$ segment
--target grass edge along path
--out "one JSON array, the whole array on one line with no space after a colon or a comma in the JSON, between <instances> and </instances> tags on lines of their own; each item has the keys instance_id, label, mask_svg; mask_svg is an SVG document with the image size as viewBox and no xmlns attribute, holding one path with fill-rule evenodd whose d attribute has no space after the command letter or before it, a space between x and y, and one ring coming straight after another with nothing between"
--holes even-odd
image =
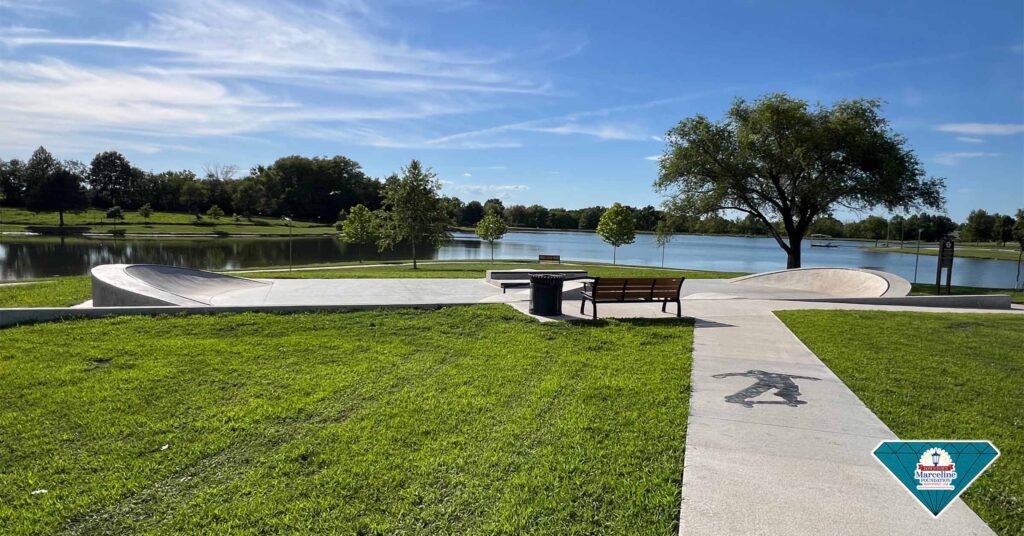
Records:
<instances>
[{"instance_id":1,"label":"grass edge along path","mask_svg":"<svg viewBox=\"0 0 1024 536\"><path fill-rule=\"evenodd\" d=\"M422 261L420 270L412 270L410 263L397 262L366 264L349 263L345 264L299 267L290 272L279 267L267 268L271 271L261 272L257 269L223 272L251 278L394 278L419 277L448 278L483 278L487 269L519 269L524 268L555 269L559 266L586 269L597 275L655 276L668 277L682 275L689 278L709 278L732 277L739 275L731 273L621 266L585 263L539 264L532 262L503 261L492 265L487 263L451 261L446 262ZM89 276L65 276L38 280L0 284L0 308L11 307L66 307L76 305L91 298L91 281Z\"/></svg>"},{"instance_id":2,"label":"grass edge along path","mask_svg":"<svg viewBox=\"0 0 1024 536\"><path fill-rule=\"evenodd\" d=\"M961 498L999 534L1024 534L1024 406L1021 402L1024 385L1024 315L863 311L778 311L774 313L901 439L991 440L1001 452L1000 458L963 494Z\"/></svg>"},{"instance_id":3,"label":"grass edge along path","mask_svg":"<svg viewBox=\"0 0 1024 536\"><path fill-rule=\"evenodd\" d=\"M676 534L690 381L692 323L686 319L540 323L501 305L475 305L427 311L406 310L280 315L253 313L199 317L134 317L41 324L0 330L0 445L0 524L7 534L211 531L560 534L607 533Z\"/></svg>"}]
</instances>

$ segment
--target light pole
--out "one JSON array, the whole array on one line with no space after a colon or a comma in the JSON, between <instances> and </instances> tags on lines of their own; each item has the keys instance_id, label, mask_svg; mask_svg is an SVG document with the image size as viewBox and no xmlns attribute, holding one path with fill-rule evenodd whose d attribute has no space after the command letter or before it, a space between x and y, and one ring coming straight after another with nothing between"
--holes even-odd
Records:
<instances>
[{"instance_id":1,"label":"light pole","mask_svg":"<svg viewBox=\"0 0 1024 536\"><path fill-rule=\"evenodd\" d=\"M288 222L289 234L289 239L288 243L289 249L289 274L292 270L292 219L282 215L282 219Z\"/></svg>"},{"instance_id":2,"label":"light pole","mask_svg":"<svg viewBox=\"0 0 1024 536\"><path fill-rule=\"evenodd\" d=\"M916 251L915 262L914 283L916 283L918 268L920 251L921 243L921 237L923 229L919 228L918 230L917 249Z\"/></svg>"}]
</instances>

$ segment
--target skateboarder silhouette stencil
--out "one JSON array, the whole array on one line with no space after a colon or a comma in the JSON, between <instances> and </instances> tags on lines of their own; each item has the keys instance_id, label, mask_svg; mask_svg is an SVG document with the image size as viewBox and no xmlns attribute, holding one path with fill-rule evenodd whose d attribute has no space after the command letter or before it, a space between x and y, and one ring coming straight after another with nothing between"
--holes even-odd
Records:
<instances>
[{"instance_id":1,"label":"skateboarder silhouette stencil","mask_svg":"<svg viewBox=\"0 0 1024 536\"><path fill-rule=\"evenodd\" d=\"M754 369L741 373L724 373L711 376L718 379L735 376L753 378L758 381L748 387L724 398L726 402L740 404L748 408L753 408L754 404L784 404L791 407L797 407L808 402L799 399L800 392L798 385L792 380L797 379L818 381L819 378L770 372ZM774 396L781 397L782 401L757 401L751 400L770 390L775 390Z\"/></svg>"}]
</instances>

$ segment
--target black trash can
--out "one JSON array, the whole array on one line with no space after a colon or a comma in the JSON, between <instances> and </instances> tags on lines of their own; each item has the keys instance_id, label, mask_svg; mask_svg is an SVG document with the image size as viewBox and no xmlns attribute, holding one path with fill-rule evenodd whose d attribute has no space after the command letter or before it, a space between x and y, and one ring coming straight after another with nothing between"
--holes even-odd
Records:
<instances>
[{"instance_id":1,"label":"black trash can","mask_svg":"<svg viewBox=\"0 0 1024 536\"><path fill-rule=\"evenodd\" d=\"M547 316L560 315L562 311L562 289L564 278L562 275L548 274L530 275L531 290L530 313Z\"/></svg>"}]
</instances>

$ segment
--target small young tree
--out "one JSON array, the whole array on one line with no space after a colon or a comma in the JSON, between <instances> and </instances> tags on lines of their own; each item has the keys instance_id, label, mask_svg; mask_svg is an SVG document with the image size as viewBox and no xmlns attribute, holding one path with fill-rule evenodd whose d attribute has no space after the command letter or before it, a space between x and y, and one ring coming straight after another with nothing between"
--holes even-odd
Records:
<instances>
[{"instance_id":1,"label":"small young tree","mask_svg":"<svg viewBox=\"0 0 1024 536\"><path fill-rule=\"evenodd\" d=\"M446 231L450 221L444 204L438 194L441 186L431 168L424 168L418 160L412 160L409 165L403 168L401 176L393 175L386 180L382 192L382 204L387 213L383 221L381 237L378 243L381 249L390 249L401 243L408 242L411 246L413 268L418 270L417 259L417 245L438 246L450 240L451 235Z\"/></svg>"},{"instance_id":2,"label":"small young tree","mask_svg":"<svg viewBox=\"0 0 1024 536\"><path fill-rule=\"evenodd\" d=\"M635 220L630 210L622 205L616 202L601 215L596 231L606 243L613 245L613 264L617 263L617 248L622 245L634 243L635 237Z\"/></svg>"},{"instance_id":3,"label":"small young tree","mask_svg":"<svg viewBox=\"0 0 1024 536\"><path fill-rule=\"evenodd\" d=\"M206 215L214 220L218 220L225 215L222 209L217 205L213 205L207 210Z\"/></svg>"},{"instance_id":4,"label":"small young tree","mask_svg":"<svg viewBox=\"0 0 1024 536\"><path fill-rule=\"evenodd\" d=\"M673 240L674 236L671 224L665 220L659 220L655 227L655 239L657 246L661 248L662 254L661 267L665 268L665 250L667 245Z\"/></svg>"},{"instance_id":5,"label":"small young tree","mask_svg":"<svg viewBox=\"0 0 1024 536\"><path fill-rule=\"evenodd\" d=\"M491 254L491 263L494 264L494 242L501 239L507 231L507 225L502 217L494 211L491 211L479 221L476 226L476 233L479 238L489 243Z\"/></svg>"},{"instance_id":6,"label":"small young tree","mask_svg":"<svg viewBox=\"0 0 1024 536\"><path fill-rule=\"evenodd\" d=\"M124 220L124 213L123 209L119 206L115 205L106 211L105 217L108 219L117 220Z\"/></svg>"},{"instance_id":7,"label":"small young tree","mask_svg":"<svg viewBox=\"0 0 1024 536\"><path fill-rule=\"evenodd\" d=\"M359 204L351 208L350 213L341 220L342 231L340 237L343 242L357 245L357 259L361 264L362 260L361 250L362 245L375 242L379 237L379 224L375 215L364 205Z\"/></svg>"},{"instance_id":8,"label":"small young tree","mask_svg":"<svg viewBox=\"0 0 1024 536\"><path fill-rule=\"evenodd\" d=\"M150 203L146 203L138 209L138 214L148 221L154 212Z\"/></svg>"}]
</instances>

